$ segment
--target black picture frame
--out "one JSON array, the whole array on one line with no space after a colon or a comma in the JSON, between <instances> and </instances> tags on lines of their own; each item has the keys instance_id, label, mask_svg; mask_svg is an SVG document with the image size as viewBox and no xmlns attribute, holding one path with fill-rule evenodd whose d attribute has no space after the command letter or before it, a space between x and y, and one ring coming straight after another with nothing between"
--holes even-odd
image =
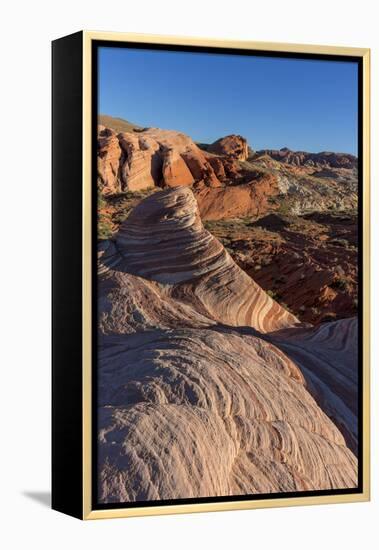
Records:
<instances>
[{"instance_id":1,"label":"black picture frame","mask_svg":"<svg viewBox=\"0 0 379 550\"><path fill-rule=\"evenodd\" d=\"M93 33L79 32L53 42L52 55L52 139L53 220L52 233L53 242L52 337L52 508L81 519L187 511L201 511L205 509L229 509L233 503L247 508L258 506L268 500L271 506L273 500L287 504L291 498L294 504L304 503L338 501L325 497L341 497L341 501L365 500L369 499L367 391L367 303L369 291L367 287L367 253L364 242L367 237L367 206L364 195L368 184L367 163L368 140L367 135L367 51L357 51L356 55L318 51L286 51L258 48L240 47L236 49L234 45L191 44L176 42L128 40L128 35L122 40ZM359 194L358 222L359 228L359 359L361 367L358 384L359 414L358 487L351 489L344 489L236 496L125 503L99 504L97 494L97 297L96 249L97 245L97 196L96 192L97 110L97 53L99 47L137 48L144 50L182 51L325 60L352 61L358 64L359 85L358 154ZM91 290L91 423L84 421L85 407L83 370L85 351L83 344L83 320L86 315L83 299L83 262L88 260L84 254L83 227L86 222L85 209L91 206L91 260L90 264ZM85 159L83 145L87 131L85 105L89 93L91 97L91 123L90 144L87 137L86 145L90 153L90 159ZM89 204L83 199L84 171L86 161L91 167L91 198ZM89 437L83 431L91 429L91 462L86 462L84 439ZM85 85L86 52L91 54L90 82ZM86 488L86 480L91 479L90 500ZM86 472L86 464L90 465L90 473Z\"/></svg>"}]
</instances>

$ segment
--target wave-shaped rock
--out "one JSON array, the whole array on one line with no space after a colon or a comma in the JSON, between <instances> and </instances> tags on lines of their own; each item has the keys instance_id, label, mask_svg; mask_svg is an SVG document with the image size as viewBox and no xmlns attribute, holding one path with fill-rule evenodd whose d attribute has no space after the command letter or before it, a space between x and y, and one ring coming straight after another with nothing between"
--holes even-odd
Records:
<instances>
[{"instance_id":1,"label":"wave-shaped rock","mask_svg":"<svg viewBox=\"0 0 379 550\"><path fill-rule=\"evenodd\" d=\"M181 187L174 190L169 190L156 193L141 202L131 213L118 232L113 247L103 258L103 264L119 272L137 275L160 283L172 285L166 292L174 291L176 300L180 300L180 295L195 300L205 308L210 318L231 325L251 326L262 332L267 332L290 327L298 323L297 318L275 302L243 271L237 266L220 242L203 227L194 194L189 188Z\"/></svg>"},{"instance_id":2,"label":"wave-shaped rock","mask_svg":"<svg viewBox=\"0 0 379 550\"><path fill-rule=\"evenodd\" d=\"M354 385L356 363L352 359L348 370L343 371L347 355L354 346L349 322L329 327L329 332L301 325L295 317L270 298L257 284L236 265L223 247L202 225L196 201L190 189L178 187L154 194L141 202L122 225L114 241L101 244L99 264L99 413L99 496L101 502L117 502L316 490L355 487L357 482L357 459L346 443L347 435L354 432L354 420L348 411L355 394L348 384Z\"/></svg>"}]
</instances>

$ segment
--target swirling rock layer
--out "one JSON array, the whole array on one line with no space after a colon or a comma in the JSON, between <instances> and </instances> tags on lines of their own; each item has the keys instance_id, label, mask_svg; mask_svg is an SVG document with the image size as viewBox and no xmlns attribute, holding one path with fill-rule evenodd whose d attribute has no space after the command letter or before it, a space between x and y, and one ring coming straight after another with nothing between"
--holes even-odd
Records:
<instances>
[{"instance_id":1,"label":"swirling rock layer","mask_svg":"<svg viewBox=\"0 0 379 550\"><path fill-rule=\"evenodd\" d=\"M175 190L169 190L157 193L141 202L132 212L118 233L114 243L104 259L104 265L120 273L134 274L150 280L169 285L166 289L167 294L174 294L178 302L183 295L183 299L196 300L214 321L234 325L251 326L262 332L267 332L293 326L298 323L297 319L274 301L237 266L218 240L205 230L201 221L196 201L190 189L182 187Z\"/></svg>"},{"instance_id":2,"label":"swirling rock layer","mask_svg":"<svg viewBox=\"0 0 379 550\"><path fill-rule=\"evenodd\" d=\"M357 454L358 448L358 426L357 422L358 410L358 374L357 370L358 358L358 325L356 317L333 322L325 323L316 328L296 331L284 331L283 335L276 334L274 340L281 349L302 368L302 372L307 382L307 387L321 407L335 423L343 434L349 447Z\"/></svg>"},{"instance_id":3,"label":"swirling rock layer","mask_svg":"<svg viewBox=\"0 0 379 550\"><path fill-rule=\"evenodd\" d=\"M99 412L99 498L102 503L299 491L356 487L358 463L353 452L356 429L355 384L356 362L352 357L347 367L346 361L354 346L354 321L340 321L320 330L305 326L273 300L236 265L222 246L202 225L194 195L187 187L178 187L152 195L140 203L122 225L114 241L101 244L99 265Z\"/></svg>"}]
</instances>

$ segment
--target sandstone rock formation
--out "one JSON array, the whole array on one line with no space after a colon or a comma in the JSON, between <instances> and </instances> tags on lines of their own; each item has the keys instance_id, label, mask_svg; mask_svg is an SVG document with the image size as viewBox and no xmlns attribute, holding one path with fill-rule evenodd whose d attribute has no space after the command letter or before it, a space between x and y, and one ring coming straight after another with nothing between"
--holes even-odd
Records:
<instances>
[{"instance_id":1,"label":"sandstone rock formation","mask_svg":"<svg viewBox=\"0 0 379 550\"><path fill-rule=\"evenodd\" d=\"M108 266L120 273L134 274L159 283L174 285L175 299L180 302L180 296L194 293L199 307L216 322L222 322L231 325L254 327L262 333L297 325L297 319L274 301L236 265L219 241L204 229L194 195L189 188L181 187L175 193L171 190L156 193L143 201L135 208L124 223L103 260L104 267ZM116 311L112 315L112 323L116 322ZM120 326L125 321L120 318ZM192 281L197 282L195 288Z\"/></svg>"},{"instance_id":2,"label":"sandstone rock formation","mask_svg":"<svg viewBox=\"0 0 379 550\"><path fill-rule=\"evenodd\" d=\"M312 329L299 330L295 333L291 331L285 331L281 334L277 333L273 339L281 349L285 351L286 355L300 365L309 390L322 409L332 419L344 436L348 446L357 454L358 450L358 374L357 370L358 360L358 328L357 317L323 324Z\"/></svg>"},{"instance_id":3,"label":"sandstone rock formation","mask_svg":"<svg viewBox=\"0 0 379 550\"><path fill-rule=\"evenodd\" d=\"M202 181L205 185L214 187L220 184L211 164L203 153L188 136L178 132L154 128L144 129L132 132L123 132L116 134L113 130L99 126L98 149L98 164L99 188L104 193L112 193L124 191L137 191L154 186L163 187L174 187L178 185L189 185Z\"/></svg>"},{"instance_id":4,"label":"sandstone rock formation","mask_svg":"<svg viewBox=\"0 0 379 550\"><path fill-rule=\"evenodd\" d=\"M330 209L356 209L358 198L358 177L356 157L346 154L293 152L288 149L259 151L249 156L249 148L245 138L235 135L227 136L201 149L184 133L156 128L149 128L117 133L112 129L99 126L98 149L98 186L102 195L139 191L156 187L161 188L185 185L193 187L203 219L214 220L235 216L258 215L281 209L296 215L314 211L324 211Z\"/></svg>"},{"instance_id":5,"label":"sandstone rock formation","mask_svg":"<svg viewBox=\"0 0 379 550\"><path fill-rule=\"evenodd\" d=\"M208 152L234 159L243 161L247 159L249 155L248 146L247 140L241 136L232 134L221 138L212 144L208 146L207 150Z\"/></svg>"},{"instance_id":6,"label":"sandstone rock formation","mask_svg":"<svg viewBox=\"0 0 379 550\"><path fill-rule=\"evenodd\" d=\"M357 428L354 391L356 369L353 321L336 322L327 330L304 325L272 299L236 265L219 241L204 229L193 193L188 187L176 187L155 193L141 202L123 223L115 239L101 243L99 255L99 412L99 496L102 503L265 493L356 487L357 461L354 454Z\"/></svg>"},{"instance_id":7,"label":"sandstone rock formation","mask_svg":"<svg viewBox=\"0 0 379 550\"><path fill-rule=\"evenodd\" d=\"M132 191L136 191L155 186L157 180L161 177L162 167L162 160L159 151L159 144L154 140L146 136L130 133L120 133L117 138L123 153L119 168L120 178L120 190L125 189Z\"/></svg>"},{"instance_id":8,"label":"sandstone rock formation","mask_svg":"<svg viewBox=\"0 0 379 550\"><path fill-rule=\"evenodd\" d=\"M116 133L112 130L103 126L98 126L98 181L100 190L105 193L114 193L120 190L120 186L119 184L120 178L119 174L120 168L120 161L122 152Z\"/></svg>"},{"instance_id":9,"label":"sandstone rock formation","mask_svg":"<svg viewBox=\"0 0 379 550\"><path fill-rule=\"evenodd\" d=\"M225 185L215 188L204 186L196 188L195 192L200 211L202 220L218 220L249 216L258 216L264 214L270 207L269 200L279 194L278 182L274 175L267 174L256 176L253 180L237 185Z\"/></svg>"}]
</instances>

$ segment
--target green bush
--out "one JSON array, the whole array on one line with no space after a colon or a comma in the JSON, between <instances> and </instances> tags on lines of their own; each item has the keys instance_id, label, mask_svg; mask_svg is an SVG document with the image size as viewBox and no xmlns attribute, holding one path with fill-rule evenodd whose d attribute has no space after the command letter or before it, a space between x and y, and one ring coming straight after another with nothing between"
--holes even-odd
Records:
<instances>
[{"instance_id":1,"label":"green bush","mask_svg":"<svg viewBox=\"0 0 379 550\"><path fill-rule=\"evenodd\" d=\"M100 240L104 240L109 239L112 235L113 233L111 224L105 220L100 220L98 224L98 239Z\"/></svg>"},{"instance_id":2,"label":"green bush","mask_svg":"<svg viewBox=\"0 0 379 550\"><path fill-rule=\"evenodd\" d=\"M340 276L332 282L330 286L331 288L341 290L347 290L347 289L349 285L349 280L345 277Z\"/></svg>"},{"instance_id":3,"label":"green bush","mask_svg":"<svg viewBox=\"0 0 379 550\"><path fill-rule=\"evenodd\" d=\"M266 292L268 295L269 296L274 300L278 300L280 297L280 295L276 292L272 290L267 290Z\"/></svg>"}]
</instances>

